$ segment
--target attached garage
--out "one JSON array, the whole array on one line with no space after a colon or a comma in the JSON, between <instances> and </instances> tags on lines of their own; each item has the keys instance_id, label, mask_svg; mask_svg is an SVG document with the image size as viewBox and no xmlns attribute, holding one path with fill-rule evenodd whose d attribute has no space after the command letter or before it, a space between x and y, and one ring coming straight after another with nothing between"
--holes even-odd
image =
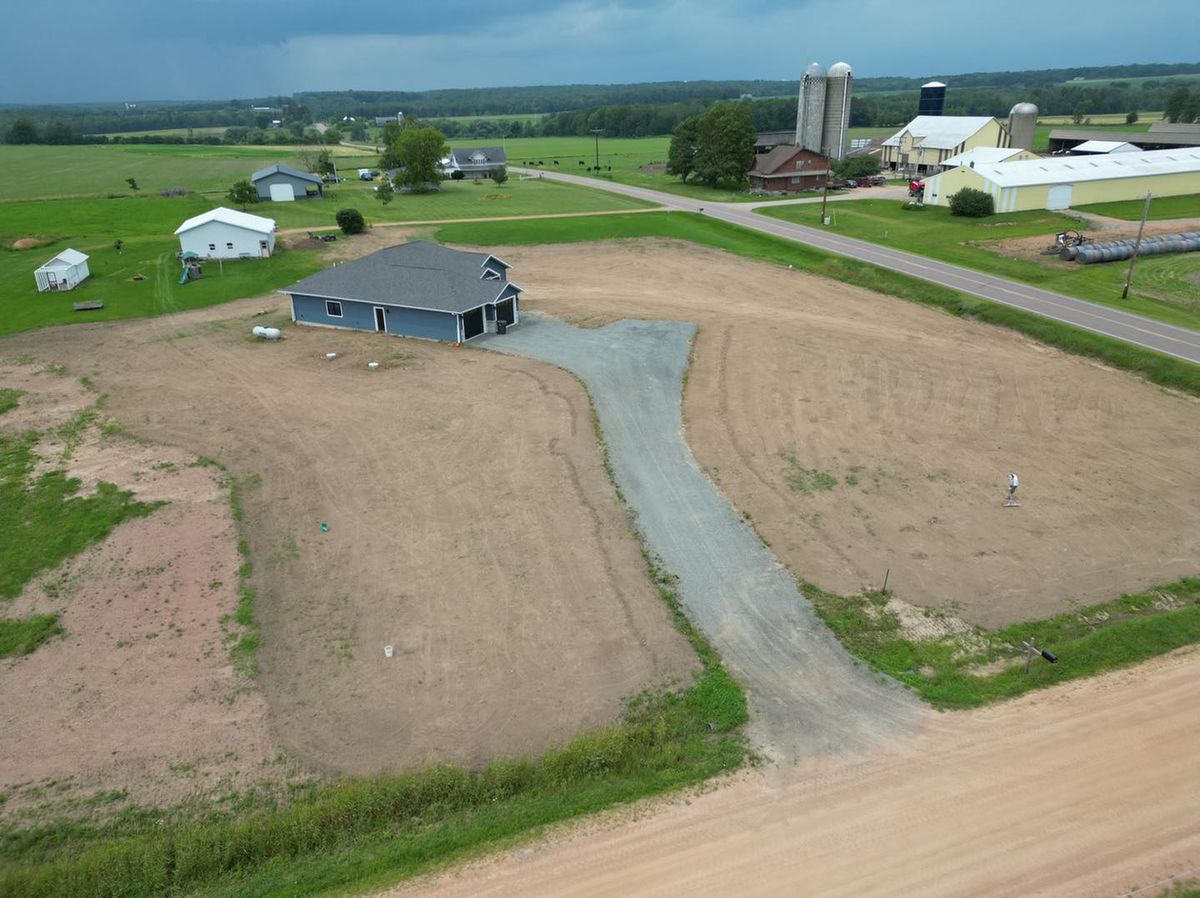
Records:
<instances>
[{"instance_id":1,"label":"attached garage","mask_svg":"<svg viewBox=\"0 0 1200 898\"><path fill-rule=\"evenodd\" d=\"M463 252L421 241L390 247L354 261L341 263L298 282L282 291L290 295L293 321L303 324L370 331L454 342L466 341L517 324L521 288L507 280L509 265L491 254Z\"/></svg>"}]
</instances>

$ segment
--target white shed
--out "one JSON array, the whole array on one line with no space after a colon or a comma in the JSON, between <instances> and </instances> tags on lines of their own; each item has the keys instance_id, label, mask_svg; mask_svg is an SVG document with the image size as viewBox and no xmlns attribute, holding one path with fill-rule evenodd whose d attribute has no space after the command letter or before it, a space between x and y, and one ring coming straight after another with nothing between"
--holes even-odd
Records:
<instances>
[{"instance_id":1,"label":"white shed","mask_svg":"<svg viewBox=\"0 0 1200 898\"><path fill-rule=\"evenodd\" d=\"M34 271L38 292L71 290L90 275L88 264L89 256L73 249L67 248Z\"/></svg>"},{"instance_id":2,"label":"white shed","mask_svg":"<svg viewBox=\"0 0 1200 898\"><path fill-rule=\"evenodd\" d=\"M269 257L275 249L276 227L275 220L221 207L186 220L175 232L180 240L181 251L195 253L198 257L218 259L258 258Z\"/></svg>"}]
</instances>

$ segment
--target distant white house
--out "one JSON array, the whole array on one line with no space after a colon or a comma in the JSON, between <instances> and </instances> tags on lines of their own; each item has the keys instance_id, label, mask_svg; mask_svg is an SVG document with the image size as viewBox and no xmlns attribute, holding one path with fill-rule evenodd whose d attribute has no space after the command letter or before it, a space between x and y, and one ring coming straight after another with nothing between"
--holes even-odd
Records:
<instances>
[{"instance_id":1,"label":"distant white house","mask_svg":"<svg viewBox=\"0 0 1200 898\"><path fill-rule=\"evenodd\" d=\"M501 146L488 146L469 148L452 148L449 156L441 162L442 168L446 175L455 179L483 179L491 176L492 172L505 166L507 162L505 149Z\"/></svg>"},{"instance_id":2,"label":"distant white house","mask_svg":"<svg viewBox=\"0 0 1200 898\"><path fill-rule=\"evenodd\" d=\"M269 257L274 252L276 236L276 220L220 207L191 218L182 223L174 233L179 237L181 251L194 253L202 258L227 259Z\"/></svg>"},{"instance_id":3,"label":"distant white house","mask_svg":"<svg viewBox=\"0 0 1200 898\"><path fill-rule=\"evenodd\" d=\"M90 275L88 264L89 256L73 249L67 248L34 271L38 292L71 290Z\"/></svg>"}]
</instances>

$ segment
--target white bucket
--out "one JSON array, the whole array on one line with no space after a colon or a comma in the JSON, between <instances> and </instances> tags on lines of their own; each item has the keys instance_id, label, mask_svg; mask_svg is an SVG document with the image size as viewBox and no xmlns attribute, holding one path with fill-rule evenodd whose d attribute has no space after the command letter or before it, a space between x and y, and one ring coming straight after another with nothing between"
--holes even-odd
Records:
<instances>
[{"instance_id":1,"label":"white bucket","mask_svg":"<svg viewBox=\"0 0 1200 898\"><path fill-rule=\"evenodd\" d=\"M373 370L371 371L378 369L380 363L376 361L370 361L367 365L368 369Z\"/></svg>"},{"instance_id":2,"label":"white bucket","mask_svg":"<svg viewBox=\"0 0 1200 898\"><path fill-rule=\"evenodd\" d=\"M327 352L324 357L328 360L332 360L336 358L338 354L335 352Z\"/></svg>"},{"instance_id":3,"label":"white bucket","mask_svg":"<svg viewBox=\"0 0 1200 898\"><path fill-rule=\"evenodd\" d=\"M390 645L384 646L384 651L385 657L391 659L394 655L394 646Z\"/></svg>"}]
</instances>

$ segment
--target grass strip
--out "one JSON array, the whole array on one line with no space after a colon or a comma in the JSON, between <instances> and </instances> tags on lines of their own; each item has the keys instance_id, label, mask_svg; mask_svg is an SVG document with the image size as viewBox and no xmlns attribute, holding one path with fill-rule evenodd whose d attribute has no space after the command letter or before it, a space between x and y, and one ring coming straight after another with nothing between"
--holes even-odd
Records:
<instances>
[{"instance_id":1,"label":"grass strip","mask_svg":"<svg viewBox=\"0 0 1200 898\"><path fill-rule=\"evenodd\" d=\"M113 483L100 482L91 497L77 496L81 481L55 469L34 478L35 448L39 437L35 431L16 436L0 436L0 599L16 598L29 581L40 572L52 569L67 558L102 540L119 524L127 520L148 515L161 504L135 501L132 492L119 490Z\"/></svg>"},{"instance_id":2,"label":"grass strip","mask_svg":"<svg viewBox=\"0 0 1200 898\"><path fill-rule=\"evenodd\" d=\"M849 597L831 594L805 582L800 585L824 621L850 651L875 668L908 685L936 707L950 709L975 707L1048 686L1124 667L1200 641L1200 577L1189 577L1142 592L1123 595L1114 600L1075 609L1050 618L1016 623L995 631L978 629L968 638L953 636L922 640L906 639L898 616L887 607L888 597L877 591ZM1021 643L1030 638L1059 657L1055 665L1036 658L1027 675ZM1002 669L980 674L980 666L996 664Z\"/></svg>"},{"instance_id":3,"label":"grass strip","mask_svg":"<svg viewBox=\"0 0 1200 898\"><path fill-rule=\"evenodd\" d=\"M23 392L19 390L10 388L0 388L0 414L2 414L16 408L19 403L19 399Z\"/></svg>"},{"instance_id":4,"label":"grass strip","mask_svg":"<svg viewBox=\"0 0 1200 898\"><path fill-rule=\"evenodd\" d=\"M61 626L58 614L40 614L21 619L0 619L0 658L21 656L32 652L44 642L54 636L61 635L65 632Z\"/></svg>"},{"instance_id":5,"label":"grass strip","mask_svg":"<svg viewBox=\"0 0 1200 898\"><path fill-rule=\"evenodd\" d=\"M1156 384L1200 396L1200 366L1036 315L988 301L886 269L695 214L679 212L666 212L536 221L463 223L442 226L435 234L442 242L490 246L581 242L608 239L660 237L684 240L731 252L744 257L802 269L811 273L946 311L954 315L1006 327L1073 354L1091 358L1137 374Z\"/></svg>"}]
</instances>

